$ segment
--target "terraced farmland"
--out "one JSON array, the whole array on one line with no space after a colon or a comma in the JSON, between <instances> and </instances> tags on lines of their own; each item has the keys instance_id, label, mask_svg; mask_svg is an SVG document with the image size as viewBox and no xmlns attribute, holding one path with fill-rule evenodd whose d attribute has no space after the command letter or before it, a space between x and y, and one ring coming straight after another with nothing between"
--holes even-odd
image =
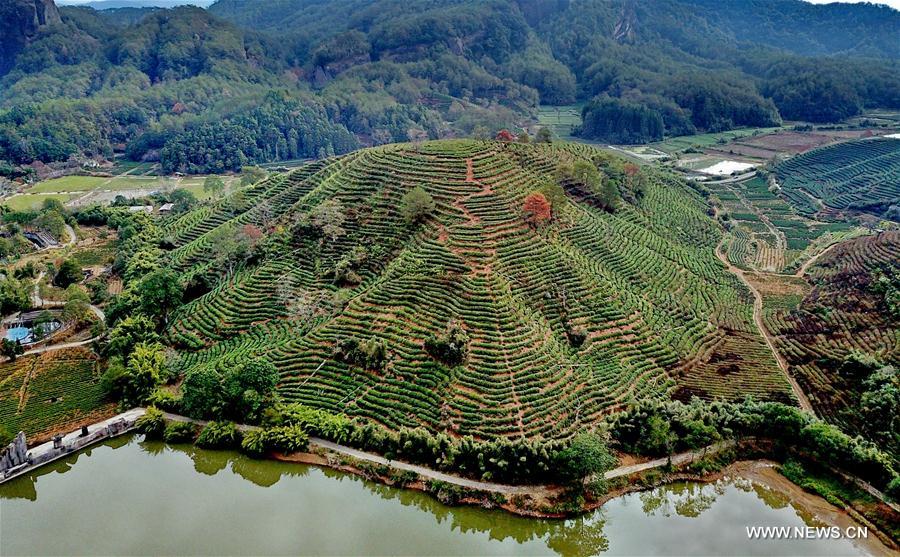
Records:
<instances>
[{"instance_id":1,"label":"terraced farmland","mask_svg":"<svg viewBox=\"0 0 900 557\"><path fill-rule=\"evenodd\" d=\"M788 203L777 195L769 191L765 180L757 176L745 182L709 184L709 188L721 202L733 224L732 234L727 246L728 260L741 269L777 273L796 271L807 260L827 245L858 232L852 225L842 222L821 222L801 215Z\"/></svg>"},{"instance_id":2,"label":"terraced farmland","mask_svg":"<svg viewBox=\"0 0 900 557\"><path fill-rule=\"evenodd\" d=\"M51 431L73 428L78 424L114 414L116 406L106 400L100 386L100 360L87 349L73 348L34 356L21 357L16 362L0 364L0 423L11 432L25 431L30 442L41 441Z\"/></svg>"},{"instance_id":3,"label":"terraced farmland","mask_svg":"<svg viewBox=\"0 0 900 557\"><path fill-rule=\"evenodd\" d=\"M776 170L785 194L793 205L804 214L810 215L821 212L855 210L881 214L900 199L900 140L894 139L874 138L847 142L814 150L792 158L779 165Z\"/></svg>"},{"instance_id":4,"label":"terraced farmland","mask_svg":"<svg viewBox=\"0 0 900 557\"><path fill-rule=\"evenodd\" d=\"M704 201L683 183L648 170L646 193L637 203L621 202L612 214L569 192L555 209L553 222L537 228L526 224L521 208L525 197L551 180L559 163L589 158L598 152L583 144L524 145L477 141L445 141L380 147L313 164L243 190L240 205L229 199L166 222L163 234L171 241L170 264L188 276L206 276L213 284L210 291L181 308L171 320L170 339L184 349L177 366L184 372L199 366L226 366L239 359L257 355L272 360L281 372L280 394L286 399L362 417L392 428L419 426L456 435L562 438L635 399L668 395L738 398L751 394L760 398L790 399L790 390L752 321L751 295L737 278L725 270L713 251L722 233L707 215ZM226 277L216 266L216 231L251 224L268 231L260 256ZM460 323L468 338L468 358L459 366L449 366L429 355L425 340L442 335L451 322ZM401 198L414 187L425 189L435 201L435 211L421 225L406 225L400 213ZM343 208L342 234L308 235L310 214L335 201ZM347 342L384 347L385 356L363 361L345 355Z\"/></svg>"},{"instance_id":5,"label":"terraced farmland","mask_svg":"<svg viewBox=\"0 0 900 557\"><path fill-rule=\"evenodd\" d=\"M794 310L791 302L767 314L768 329L775 335L779 351L789 362L791 371L806 392L818 414L849 427L847 420L852 418L846 411L857 388L836 372L844 358L853 350L872 355L885 364L900 365L900 328L885 308L883 299L872 287L873 275L900 261L900 232L890 231L843 242L824 255L808 270L806 278L814 285Z\"/></svg>"}]
</instances>

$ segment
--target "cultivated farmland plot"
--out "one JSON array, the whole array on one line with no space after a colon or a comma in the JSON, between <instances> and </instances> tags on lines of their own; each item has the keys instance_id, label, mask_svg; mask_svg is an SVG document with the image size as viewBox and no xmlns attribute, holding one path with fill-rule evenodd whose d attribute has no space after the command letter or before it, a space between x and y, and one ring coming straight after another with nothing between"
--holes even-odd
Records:
<instances>
[{"instance_id":1,"label":"cultivated farmland plot","mask_svg":"<svg viewBox=\"0 0 900 557\"><path fill-rule=\"evenodd\" d=\"M846 426L859 426L850 422L860 419L851 412L846 412L856 402L852 399L855 386L837 372L842 361L853 351L871 355L884 364L900 365L900 330L884 306L884 300L872 286L872 281L900 260L900 232L888 231L876 235L857 238L842 243L827 253L808 269L806 277L814 286L799 300L794 300L782 307L773 307L767 315L768 328L775 334L778 347L791 366L791 370L810 397L817 412L828 419Z\"/></svg>"},{"instance_id":2,"label":"cultivated farmland plot","mask_svg":"<svg viewBox=\"0 0 900 557\"><path fill-rule=\"evenodd\" d=\"M72 175L44 181L32 186L23 192L11 196L1 201L4 205L17 210L25 210L39 207L47 199L56 199L71 207L80 207L96 204L109 204L118 196L129 198L141 198L160 191L168 191L178 188L187 189L200 199L206 198L209 194L203 191L204 176L172 177L121 174L113 177ZM227 185L235 180L233 176L222 176Z\"/></svg>"},{"instance_id":3,"label":"cultivated farmland plot","mask_svg":"<svg viewBox=\"0 0 900 557\"><path fill-rule=\"evenodd\" d=\"M186 352L177 365L183 372L199 366L225 366L238 359L255 356L271 359L281 372L280 395L286 399L362 417L389 427L413 426L481 437L561 438L570 436L585 424L638 398L667 396L790 399L790 389L752 322L751 294L713 254L722 232L705 213L705 201L683 183L648 170L647 193L636 203L621 202L613 214L570 194L554 211L554 221L538 229L525 223L521 208L525 197L551 179L559 162L594 156L598 151L584 144L525 145L478 141L445 141L374 148L311 164L286 175L275 176L244 191L244 208L223 201L166 221L163 234L173 242L169 264L186 275L215 276L212 290L177 311L168 333ZM263 258L224 277L214 266L216 231L250 224L270 230ZM468 358L459 366L447 366L424 351L425 339L441 334L452 320L461 323L469 337ZM343 234L314 238L290 233L291 225L330 199L344 207ZM421 225L407 225L398 212L402 196L418 185L436 200L435 212ZM348 338L384 345L387 356L379 365L359 365L335 356L335 347ZM283 301L286 290L295 298L320 300L320 305L299 313ZM581 332L581 343L571 341L573 330Z\"/></svg>"},{"instance_id":4,"label":"cultivated farmland plot","mask_svg":"<svg viewBox=\"0 0 900 557\"><path fill-rule=\"evenodd\" d=\"M29 440L40 440L47 437L47 432L70 429L81 422L90 423L99 417L105 417L115 413L115 405L106 399L100 385L101 370L99 358L87 349L75 348L33 356L22 357L13 362L0 365L0 423L9 431L27 431Z\"/></svg>"},{"instance_id":5,"label":"cultivated farmland plot","mask_svg":"<svg viewBox=\"0 0 900 557\"><path fill-rule=\"evenodd\" d=\"M777 167L776 171L785 194L793 205L803 214L810 215L823 211L857 211L881 214L900 199L900 139L886 138L872 138L852 141L818 149L790 159Z\"/></svg>"},{"instance_id":6,"label":"cultivated farmland plot","mask_svg":"<svg viewBox=\"0 0 900 557\"><path fill-rule=\"evenodd\" d=\"M840 222L821 222L801 215L794 208L778 195L770 191L765 179L757 177L747 181L738 183L711 183L706 186L718 197L733 223L733 227L726 251L731 262L742 269L767 272L790 273L795 271L806 261L830 244L862 232L851 224Z\"/></svg>"}]
</instances>

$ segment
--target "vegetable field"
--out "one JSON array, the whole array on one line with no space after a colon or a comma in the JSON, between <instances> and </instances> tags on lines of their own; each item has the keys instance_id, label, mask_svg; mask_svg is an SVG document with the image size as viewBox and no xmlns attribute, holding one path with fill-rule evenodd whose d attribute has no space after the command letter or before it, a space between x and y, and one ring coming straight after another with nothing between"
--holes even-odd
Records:
<instances>
[{"instance_id":1,"label":"vegetable field","mask_svg":"<svg viewBox=\"0 0 900 557\"><path fill-rule=\"evenodd\" d=\"M225 366L251 356L271 359L281 372L280 393L284 399L361 417L391 428L412 427L478 437L565 438L614 410L641 398L692 394L707 398L790 398L790 391L752 322L751 294L714 256L721 232L707 215L705 202L682 182L647 169L646 190L637 202L620 201L610 213L569 192L554 202L552 220L536 227L523 216L523 199L551 182L559 163L588 159L600 152L585 144L510 144L482 141L442 141L374 148L314 163L241 190L241 204L226 199L164 222L171 264L189 280L202 277L211 289L177 311L167 332L183 352L177 365L182 372L201 366ZM218 259L221 232L250 225L266 232L257 255L228 273ZM467 342L462 363L441 361L426 345L445 334L452 323L464 330ZM410 223L401 215L402 198L417 187L434 199L434 209L422 222ZM316 232L320 217L340 211L339 227Z\"/></svg>"}]
</instances>

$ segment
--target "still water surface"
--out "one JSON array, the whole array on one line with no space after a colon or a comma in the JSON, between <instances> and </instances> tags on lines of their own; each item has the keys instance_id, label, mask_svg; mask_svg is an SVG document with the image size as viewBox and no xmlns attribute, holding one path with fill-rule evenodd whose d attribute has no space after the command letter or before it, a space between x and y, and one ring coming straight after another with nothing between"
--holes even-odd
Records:
<instances>
[{"instance_id":1,"label":"still water surface","mask_svg":"<svg viewBox=\"0 0 900 557\"><path fill-rule=\"evenodd\" d=\"M861 551L846 540L749 541L744 528L749 525L800 526L814 522L792 506L786 496L739 479L710 485L683 483L614 499L597 512L578 519L559 521L518 518L503 512L467 507L448 508L425 494L377 485L348 474L298 464L252 460L233 452L207 451L188 446L168 446L132 436L114 440L0 486L0 555L110 555L362 554L385 555L590 555L604 552L610 555L858 555Z\"/></svg>"}]
</instances>

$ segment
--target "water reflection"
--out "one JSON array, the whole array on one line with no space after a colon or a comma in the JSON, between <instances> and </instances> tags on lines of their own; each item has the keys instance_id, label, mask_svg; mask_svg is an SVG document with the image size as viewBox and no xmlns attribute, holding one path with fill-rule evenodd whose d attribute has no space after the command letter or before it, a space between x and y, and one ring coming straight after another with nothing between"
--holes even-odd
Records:
<instances>
[{"instance_id":1,"label":"water reflection","mask_svg":"<svg viewBox=\"0 0 900 557\"><path fill-rule=\"evenodd\" d=\"M482 554L547 554L582 556L604 553L671 553L671 540L689 539L698 545L695 552L750 553L755 551L738 532L747 523L803 524L812 518L796 510L787 496L746 481L732 480L710 484L680 483L617 498L593 514L566 521L526 519L497 510L446 506L425 493L392 488L333 470L292 463L251 459L237 452L203 450L190 445L172 445L124 437L74 455L0 487L4 518L0 526L0 554L33 553L84 553L177 554L182 553L285 554L307 553ZM71 537L93 524L106 524L109 537L82 539L82 545L69 545ZM807 545L815 554L835 553L826 547ZM141 519L143 537L130 526ZM54 479L75 470L77 478ZM123 517L115 512L116 508L129 508ZM167 531L167 537L154 536L152 531ZM116 538L119 529L132 535Z\"/></svg>"},{"instance_id":2,"label":"water reflection","mask_svg":"<svg viewBox=\"0 0 900 557\"><path fill-rule=\"evenodd\" d=\"M660 515L668 518L674 514L679 516L696 518L711 507L718 497L724 494L727 484L723 482L718 482L711 484L689 483L679 483L671 484L663 488L639 493L638 496L641 502L644 514L651 516Z\"/></svg>"}]
</instances>

